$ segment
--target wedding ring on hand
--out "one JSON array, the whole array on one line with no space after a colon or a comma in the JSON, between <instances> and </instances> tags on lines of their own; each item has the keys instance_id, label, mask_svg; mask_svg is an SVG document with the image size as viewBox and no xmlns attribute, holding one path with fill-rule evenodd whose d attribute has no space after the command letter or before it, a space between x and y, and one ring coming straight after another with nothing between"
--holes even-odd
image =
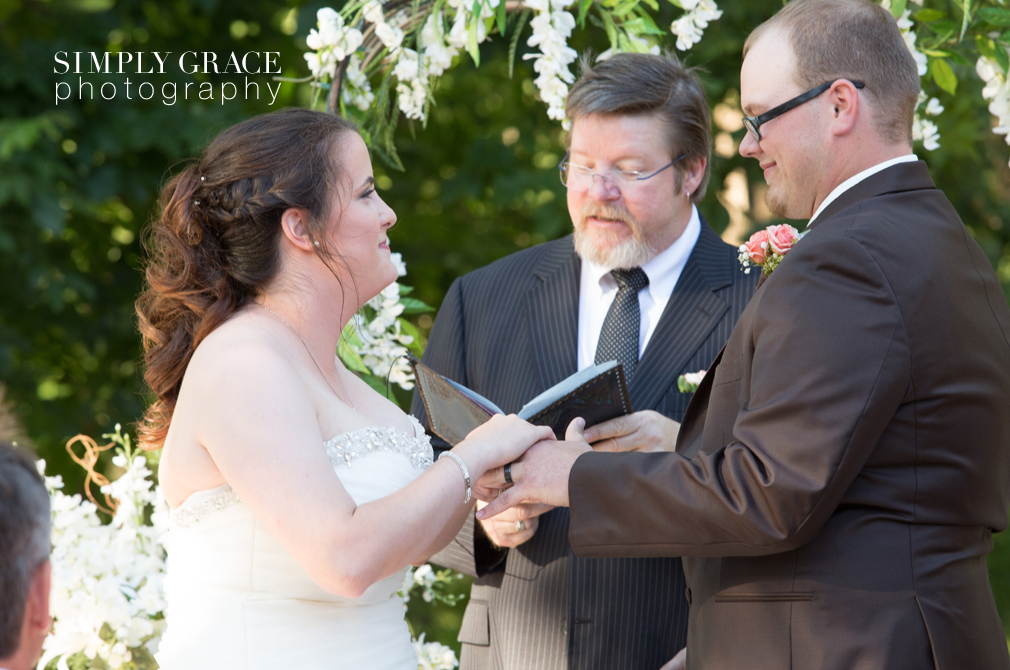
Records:
<instances>
[{"instance_id":1,"label":"wedding ring on hand","mask_svg":"<svg viewBox=\"0 0 1010 670\"><path fill-rule=\"evenodd\" d=\"M521 520L516 520L515 523L516 533L521 532L525 530L526 530L526 526L524 522Z\"/></svg>"},{"instance_id":2,"label":"wedding ring on hand","mask_svg":"<svg viewBox=\"0 0 1010 670\"><path fill-rule=\"evenodd\" d=\"M504 468L504 471L503 471L505 482L509 484L514 484L511 474L511 469L512 463L508 463Z\"/></svg>"}]
</instances>

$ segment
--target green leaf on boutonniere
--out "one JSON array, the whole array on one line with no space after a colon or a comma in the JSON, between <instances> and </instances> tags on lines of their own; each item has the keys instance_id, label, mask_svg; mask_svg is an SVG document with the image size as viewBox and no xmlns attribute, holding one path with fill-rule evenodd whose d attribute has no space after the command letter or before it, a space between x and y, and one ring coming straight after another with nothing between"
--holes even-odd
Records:
<instances>
[{"instance_id":1,"label":"green leaf on boutonniere","mask_svg":"<svg viewBox=\"0 0 1010 670\"><path fill-rule=\"evenodd\" d=\"M677 380L678 388L681 393L693 393L697 390L698 386L687 381L685 375L680 375Z\"/></svg>"}]
</instances>

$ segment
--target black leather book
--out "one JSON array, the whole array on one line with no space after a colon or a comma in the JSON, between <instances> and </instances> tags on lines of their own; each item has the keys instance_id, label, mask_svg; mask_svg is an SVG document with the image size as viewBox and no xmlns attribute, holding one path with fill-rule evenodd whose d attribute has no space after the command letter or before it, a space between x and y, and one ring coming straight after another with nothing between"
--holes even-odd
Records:
<instances>
[{"instance_id":1,"label":"black leather book","mask_svg":"<svg viewBox=\"0 0 1010 670\"><path fill-rule=\"evenodd\" d=\"M571 376L529 401L517 414L534 425L551 426L558 439L562 440L571 421L578 417L585 418L587 427L633 412L622 365L614 360L587 368ZM446 378L425 365L412 356L408 356L419 388L432 431L453 446L462 441L470 431L486 422L495 414L504 413L497 405L468 388Z\"/></svg>"}]
</instances>

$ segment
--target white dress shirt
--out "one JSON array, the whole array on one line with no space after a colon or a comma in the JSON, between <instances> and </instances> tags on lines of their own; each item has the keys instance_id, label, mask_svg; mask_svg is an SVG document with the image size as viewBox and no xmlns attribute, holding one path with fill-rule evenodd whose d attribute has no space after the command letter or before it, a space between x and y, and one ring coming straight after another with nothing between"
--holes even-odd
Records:
<instances>
[{"instance_id":1,"label":"white dress shirt","mask_svg":"<svg viewBox=\"0 0 1010 670\"><path fill-rule=\"evenodd\" d=\"M641 320L639 335L639 357L644 352L700 234L700 219L696 207L692 206L691 217L683 233L672 245L641 266L649 280L649 285L638 293ZM578 332L578 370L594 365L597 346L604 321L616 295L618 287L609 269L583 260L581 266Z\"/></svg>"},{"instance_id":2,"label":"white dress shirt","mask_svg":"<svg viewBox=\"0 0 1010 670\"><path fill-rule=\"evenodd\" d=\"M813 222L826 207L843 193L869 177L887 168L900 163L911 162L919 160L914 154L909 154L882 162L857 174L838 185L819 206L808 223L807 227Z\"/></svg>"}]
</instances>

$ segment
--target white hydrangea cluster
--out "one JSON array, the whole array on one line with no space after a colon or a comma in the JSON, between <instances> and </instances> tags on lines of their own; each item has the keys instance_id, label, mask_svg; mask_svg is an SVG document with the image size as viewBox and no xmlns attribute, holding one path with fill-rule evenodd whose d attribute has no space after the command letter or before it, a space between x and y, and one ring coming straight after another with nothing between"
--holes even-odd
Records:
<instances>
[{"instance_id":1,"label":"white hydrangea cluster","mask_svg":"<svg viewBox=\"0 0 1010 670\"><path fill-rule=\"evenodd\" d=\"M447 4L456 10L454 23L448 35L445 34L442 10L429 15L418 37L418 51L403 47L404 31L399 27L408 15L402 11L393 16L391 21L387 21L382 4L379 0L372 0L362 8L365 21L374 24L375 33L394 60L393 73L398 82L396 88L399 109L409 118L425 120L425 106L428 98L430 78L444 73L452 64L453 60L466 45L468 40L468 22L472 14L463 0L449 0ZM486 29L482 21L478 21L478 43L486 39ZM485 4L481 15L491 10ZM495 7L499 0L491 0Z\"/></svg>"},{"instance_id":2,"label":"white hydrangea cluster","mask_svg":"<svg viewBox=\"0 0 1010 670\"><path fill-rule=\"evenodd\" d=\"M452 649L437 642L424 642L425 634L423 633L413 643L419 661L418 670L452 670L458 667L459 663Z\"/></svg>"},{"instance_id":3,"label":"white hydrangea cluster","mask_svg":"<svg viewBox=\"0 0 1010 670\"><path fill-rule=\"evenodd\" d=\"M145 457L119 452L112 462L124 471L123 475L101 490L120 502L111 523L103 525L98 516L96 506L79 495L64 495L62 477L44 477L52 502L52 574L51 609L54 620L53 632L46 638L39 668L56 659L59 670L67 670L69 657L81 654L99 666L113 669L132 667L137 654L148 656L156 652L163 631L165 552L168 524L168 509L153 483ZM144 519L149 508L152 512L150 525ZM39 471L44 474L45 462L39 461Z\"/></svg>"},{"instance_id":4,"label":"white hydrangea cluster","mask_svg":"<svg viewBox=\"0 0 1010 670\"><path fill-rule=\"evenodd\" d=\"M531 47L539 47L540 53L526 54L524 60L534 59L534 69L538 74L534 82L540 93L541 98L548 106L548 117L555 120L565 120L565 104L569 90L569 84L574 83L574 76L568 66L578 58L577 52L568 46L567 41L576 25L575 17L564 9L571 0L525 0L524 5L535 12L535 17L531 20L532 34L526 44Z\"/></svg>"},{"instance_id":5,"label":"white hydrangea cluster","mask_svg":"<svg viewBox=\"0 0 1010 670\"><path fill-rule=\"evenodd\" d=\"M997 63L987 57L980 57L976 64L976 71L985 84L982 92L983 98L989 102L988 110L997 118L997 124L993 129L993 133L1005 136L1007 144L1010 145L1010 76L1002 71Z\"/></svg>"},{"instance_id":6,"label":"white hydrangea cluster","mask_svg":"<svg viewBox=\"0 0 1010 670\"><path fill-rule=\"evenodd\" d=\"M403 333L400 318L405 308L400 299L400 287L398 282L393 282L366 304L374 313L373 318L366 323L363 317L356 315L356 330L361 341L355 348L366 367L375 375L398 385L405 390L412 390L414 380L412 369L404 357L407 352L407 346L413 343L413 336ZM394 252L391 257L398 270L399 277L406 275L406 269L400 254Z\"/></svg>"},{"instance_id":7,"label":"white hydrangea cluster","mask_svg":"<svg viewBox=\"0 0 1010 670\"><path fill-rule=\"evenodd\" d=\"M921 90L916 112L913 121L913 141L921 141L925 150L932 151L939 147L940 134L935 123L922 115L919 111L925 105L923 111L926 116L937 116L943 112L944 108L936 97L930 98Z\"/></svg>"},{"instance_id":8,"label":"white hydrangea cluster","mask_svg":"<svg viewBox=\"0 0 1010 670\"><path fill-rule=\"evenodd\" d=\"M450 580L437 572L427 563L416 568L408 568L400 593L405 604L410 601L412 592L420 588L422 600L429 603L436 599L446 600L442 593L442 587Z\"/></svg>"},{"instance_id":9,"label":"white hydrangea cluster","mask_svg":"<svg viewBox=\"0 0 1010 670\"><path fill-rule=\"evenodd\" d=\"M711 21L717 20L722 17L722 12L713 0L680 0L681 5L686 12L671 24L671 32L677 37L676 46L678 50L685 51L701 41L703 33Z\"/></svg>"},{"instance_id":10,"label":"white hydrangea cluster","mask_svg":"<svg viewBox=\"0 0 1010 670\"><path fill-rule=\"evenodd\" d=\"M314 78L318 80L333 80L339 63L350 55L341 93L344 103L355 107L362 111L367 111L374 102L375 98L368 80L361 70L361 57L354 52L363 44L363 35L358 29L346 26L342 16L331 8L322 8L317 13L317 28L311 30L305 41L312 51L305 53L304 57Z\"/></svg>"},{"instance_id":11,"label":"white hydrangea cluster","mask_svg":"<svg viewBox=\"0 0 1010 670\"><path fill-rule=\"evenodd\" d=\"M343 17L333 9L324 7L317 11L317 28L311 30L305 42L312 51L305 53L304 57L314 77L319 78L327 76L331 79L335 76L336 66L350 54L354 53L363 43L363 35L358 29L344 25Z\"/></svg>"}]
</instances>

